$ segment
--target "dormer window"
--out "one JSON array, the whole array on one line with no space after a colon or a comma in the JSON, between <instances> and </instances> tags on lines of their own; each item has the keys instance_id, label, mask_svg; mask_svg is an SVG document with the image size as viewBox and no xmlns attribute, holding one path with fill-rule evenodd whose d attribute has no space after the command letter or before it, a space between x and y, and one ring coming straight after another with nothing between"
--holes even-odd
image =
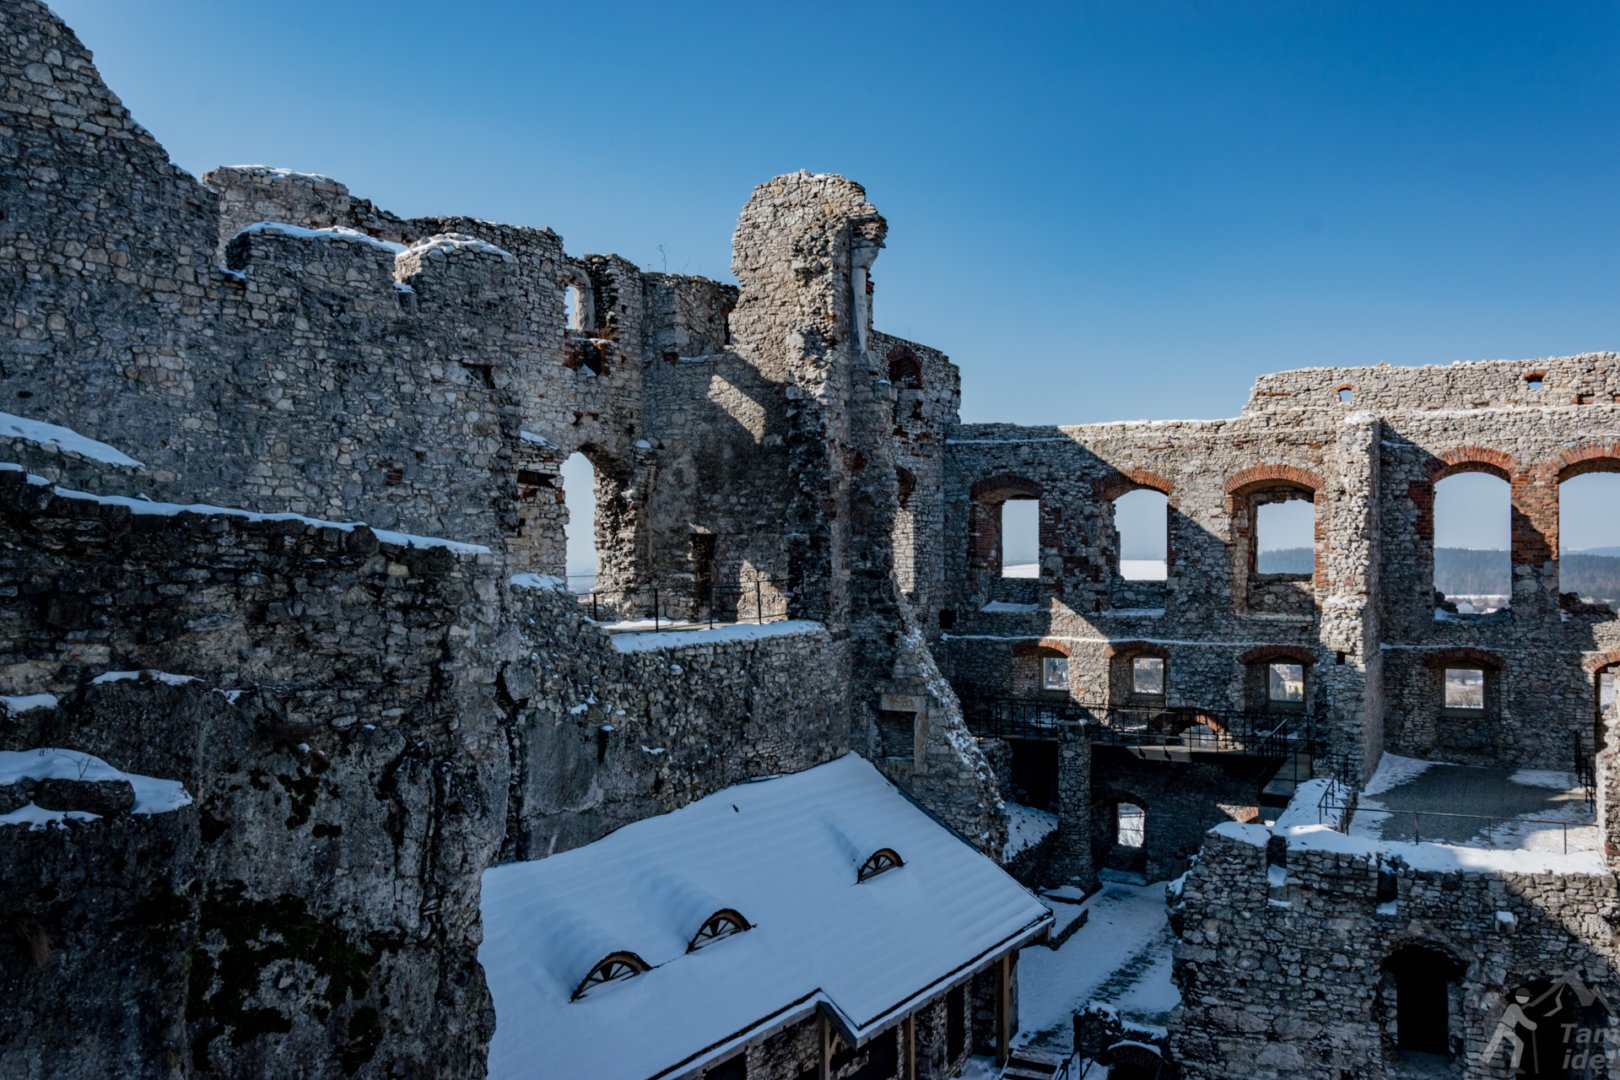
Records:
<instances>
[{"instance_id":1,"label":"dormer window","mask_svg":"<svg viewBox=\"0 0 1620 1080\"><path fill-rule=\"evenodd\" d=\"M751 924L738 912L732 909L722 909L708 918L698 930L689 943L687 951L691 952L719 940L751 929Z\"/></svg>"},{"instance_id":2,"label":"dormer window","mask_svg":"<svg viewBox=\"0 0 1620 1080\"><path fill-rule=\"evenodd\" d=\"M884 848L873 853L860 867L857 878L858 882L865 881L884 872L903 865L903 861L893 849Z\"/></svg>"},{"instance_id":3,"label":"dormer window","mask_svg":"<svg viewBox=\"0 0 1620 1080\"><path fill-rule=\"evenodd\" d=\"M609 983L622 981L649 970L650 966L636 954L626 951L619 951L610 954L594 966L574 991L570 1000L577 1000L593 990Z\"/></svg>"}]
</instances>

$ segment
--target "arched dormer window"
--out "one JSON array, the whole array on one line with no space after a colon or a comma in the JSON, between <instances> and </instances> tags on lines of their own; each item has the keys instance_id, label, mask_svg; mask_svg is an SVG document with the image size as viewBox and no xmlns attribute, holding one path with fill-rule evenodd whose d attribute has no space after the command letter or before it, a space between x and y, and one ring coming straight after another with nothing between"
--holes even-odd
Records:
<instances>
[{"instance_id":1,"label":"arched dormer window","mask_svg":"<svg viewBox=\"0 0 1620 1080\"><path fill-rule=\"evenodd\" d=\"M858 872L857 878L858 882L867 880L891 869L904 865L903 860L893 849L885 848L876 851L863 863Z\"/></svg>"},{"instance_id":2,"label":"arched dormer window","mask_svg":"<svg viewBox=\"0 0 1620 1080\"><path fill-rule=\"evenodd\" d=\"M722 909L709 917L696 932L689 943L687 951L691 952L719 940L751 929L751 924L738 912L733 909Z\"/></svg>"},{"instance_id":3,"label":"arched dormer window","mask_svg":"<svg viewBox=\"0 0 1620 1080\"><path fill-rule=\"evenodd\" d=\"M589 992L605 984L624 980L649 970L650 966L636 954L626 951L615 951L596 964L575 989L570 1000L577 1000Z\"/></svg>"}]
</instances>

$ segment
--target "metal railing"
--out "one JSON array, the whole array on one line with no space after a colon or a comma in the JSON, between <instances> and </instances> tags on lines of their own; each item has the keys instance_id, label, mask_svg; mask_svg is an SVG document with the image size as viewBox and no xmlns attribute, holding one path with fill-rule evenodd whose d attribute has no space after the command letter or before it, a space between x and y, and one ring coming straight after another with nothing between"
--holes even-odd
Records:
<instances>
[{"instance_id":1,"label":"metal railing","mask_svg":"<svg viewBox=\"0 0 1620 1080\"><path fill-rule=\"evenodd\" d=\"M970 696L963 697L964 718L970 731L977 736L1051 741L1060 739L1065 731L1083 732L1093 743L1139 749L1161 748L1168 752L1223 753L1282 759L1298 754L1314 755L1319 751L1315 711L1265 712L1234 711L1185 706L1106 705L1058 699Z\"/></svg>"},{"instance_id":2,"label":"metal railing","mask_svg":"<svg viewBox=\"0 0 1620 1080\"><path fill-rule=\"evenodd\" d=\"M593 588L572 590L592 621L603 623L651 623L647 628L654 631L673 628L727 625L747 622L762 623L787 619L790 615L791 597L780 579L762 575L731 585L676 579L638 582L612 589L594 589L595 577L574 576L566 579L571 587L575 582L589 583Z\"/></svg>"},{"instance_id":3,"label":"metal railing","mask_svg":"<svg viewBox=\"0 0 1620 1080\"><path fill-rule=\"evenodd\" d=\"M1572 732L1573 752L1573 771L1577 784L1583 791L1589 808L1595 808L1596 802L1595 753L1589 753L1585 747L1585 742L1580 732L1577 730Z\"/></svg>"}]
</instances>

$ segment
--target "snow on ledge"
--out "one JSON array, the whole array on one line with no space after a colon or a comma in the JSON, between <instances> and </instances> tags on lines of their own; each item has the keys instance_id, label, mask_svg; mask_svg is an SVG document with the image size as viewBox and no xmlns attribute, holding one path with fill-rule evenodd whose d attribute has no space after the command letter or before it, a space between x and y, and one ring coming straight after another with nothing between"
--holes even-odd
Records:
<instances>
[{"instance_id":1,"label":"snow on ledge","mask_svg":"<svg viewBox=\"0 0 1620 1080\"><path fill-rule=\"evenodd\" d=\"M468 235L459 233L446 233L436 235L411 245L409 249L399 247L399 251L407 250L424 254L449 253L464 250L495 255L512 264L517 261L513 254L495 245Z\"/></svg>"},{"instance_id":2,"label":"snow on ledge","mask_svg":"<svg viewBox=\"0 0 1620 1080\"><path fill-rule=\"evenodd\" d=\"M136 469L144 467L142 463L107 444L85 436L67 427L0 412L0 437L18 438L51 449L70 453L105 464Z\"/></svg>"},{"instance_id":3,"label":"snow on ledge","mask_svg":"<svg viewBox=\"0 0 1620 1080\"><path fill-rule=\"evenodd\" d=\"M90 680L90 685L103 685L115 682L139 680L143 670L129 670L127 671L108 671ZM146 668L144 672L154 679L169 685L176 686L198 681L194 676L180 675Z\"/></svg>"},{"instance_id":4,"label":"snow on ledge","mask_svg":"<svg viewBox=\"0 0 1620 1080\"><path fill-rule=\"evenodd\" d=\"M60 702L54 694L42 693L41 694L8 696L0 695L0 709L8 715L18 715L40 709L56 708Z\"/></svg>"},{"instance_id":5,"label":"snow on ledge","mask_svg":"<svg viewBox=\"0 0 1620 1080\"><path fill-rule=\"evenodd\" d=\"M58 748L38 748L21 751L0 751L0 785L14 784L23 780L62 779L80 781L128 781L134 791L135 801L130 813L146 815L170 812L191 804L193 800L180 782L124 772L87 753ZM100 816L86 811L45 809L31 803L0 816L0 825L26 825L34 830L69 820L95 820Z\"/></svg>"},{"instance_id":6,"label":"snow on ledge","mask_svg":"<svg viewBox=\"0 0 1620 1080\"><path fill-rule=\"evenodd\" d=\"M1498 850L1426 842L1380 841L1346 835L1325 824L1307 824L1269 829L1261 825L1224 822L1210 831L1231 839L1263 848L1272 835L1283 836L1290 850L1324 852L1361 857L1370 860L1398 860L1418 871L1511 874L1607 875L1609 871L1600 852L1592 851L1564 853L1520 849Z\"/></svg>"},{"instance_id":7,"label":"snow on ledge","mask_svg":"<svg viewBox=\"0 0 1620 1080\"><path fill-rule=\"evenodd\" d=\"M703 645L726 644L797 635L826 633L823 623L810 620L788 620L762 624L741 624L689 630L642 633L620 633L609 636L615 650L621 653L637 653Z\"/></svg>"},{"instance_id":8,"label":"snow on ledge","mask_svg":"<svg viewBox=\"0 0 1620 1080\"><path fill-rule=\"evenodd\" d=\"M566 591L566 583L560 578L554 576L528 572L524 572L511 575L510 583L513 587L525 589L559 591Z\"/></svg>"},{"instance_id":9,"label":"snow on ledge","mask_svg":"<svg viewBox=\"0 0 1620 1080\"><path fill-rule=\"evenodd\" d=\"M175 504L122 496L107 496L62 488L35 474L26 474L27 484L50 487L58 497L124 508L137 515L170 517L188 513L203 516L219 516L236 518L256 523L273 522L298 522L320 528L333 528L347 533L368 526L363 522L337 522L291 513L263 513L204 504ZM391 546L425 548L444 548L458 555L490 554L490 549L484 545L373 528L373 533L380 543ZM0 471L25 471L12 463L0 463Z\"/></svg>"},{"instance_id":10,"label":"snow on ledge","mask_svg":"<svg viewBox=\"0 0 1620 1080\"><path fill-rule=\"evenodd\" d=\"M249 225L238 231L237 236L260 233L282 235L304 239L347 241L366 245L387 251L397 256L407 250L405 245L380 239L345 226L334 226L322 228L310 228L283 222L261 221Z\"/></svg>"}]
</instances>

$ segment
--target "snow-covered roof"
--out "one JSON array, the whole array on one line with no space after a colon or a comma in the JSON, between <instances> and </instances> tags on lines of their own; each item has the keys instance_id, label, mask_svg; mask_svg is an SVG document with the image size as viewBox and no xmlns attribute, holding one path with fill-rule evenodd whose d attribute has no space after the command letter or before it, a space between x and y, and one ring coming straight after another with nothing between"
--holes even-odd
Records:
<instances>
[{"instance_id":1,"label":"snow-covered roof","mask_svg":"<svg viewBox=\"0 0 1620 1080\"><path fill-rule=\"evenodd\" d=\"M490 1076L658 1077L691 1071L723 1058L748 1041L821 1010L857 1044L1003 953L1041 935L1052 919L1044 905L988 859L919 809L863 758L849 755L798 774L733 786L674 812L631 824L590 845L537 861L491 867L482 882L483 943L479 952L493 996L498 1024L489 1051ZM572 996L595 964L621 950L639 957L651 970ZM752 928L688 951L701 924L721 908L737 911ZM904 864L858 882L857 870L879 848L893 849Z\"/></svg>"}]
</instances>

